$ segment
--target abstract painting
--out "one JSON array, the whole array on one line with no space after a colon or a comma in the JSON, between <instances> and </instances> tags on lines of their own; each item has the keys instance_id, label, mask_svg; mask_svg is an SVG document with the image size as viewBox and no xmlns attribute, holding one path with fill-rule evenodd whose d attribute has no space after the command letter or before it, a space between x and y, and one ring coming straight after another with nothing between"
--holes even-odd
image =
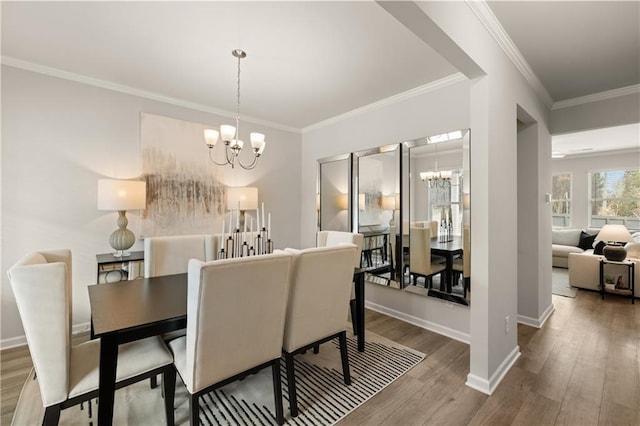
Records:
<instances>
[{"instance_id":1,"label":"abstract painting","mask_svg":"<svg viewBox=\"0 0 640 426\"><path fill-rule=\"evenodd\" d=\"M203 137L203 130L210 126L151 114L143 113L141 119L142 171L147 184L147 206L141 217L141 229L140 233L142 237L219 232L222 226L222 216L225 212L225 186L220 168L211 166Z\"/></svg>"}]
</instances>

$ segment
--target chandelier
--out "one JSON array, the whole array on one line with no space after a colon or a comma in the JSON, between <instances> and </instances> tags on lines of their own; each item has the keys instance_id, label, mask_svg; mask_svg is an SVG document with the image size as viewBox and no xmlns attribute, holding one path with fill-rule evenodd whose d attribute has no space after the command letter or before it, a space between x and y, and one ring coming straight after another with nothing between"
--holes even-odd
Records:
<instances>
[{"instance_id":1,"label":"chandelier","mask_svg":"<svg viewBox=\"0 0 640 426\"><path fill-rule=\"evenodd\" d=\"M240 113L240 63L241 59L246 57L246 53L242 50L237 49L232 51L232 55L237 58L237 106L235 120L235 127L231 125L221 125L219 130L215 129L206 129L204 132L205 143L209 149L209 158L212 163L221 166L230 165L233 169L237 163L244 169L249 170L254 168L265 148L265 135L260 133L250 133L250 141L254 157L251 163L246 165L242 163L239 157L244 145L243 141L239 139L239 134L240 123L239 119ZM225 161L219 162L215 161L213 157L213 150L219 138L222 138L225 148Z\"/></svg>"},{"instance_id":2,"label":"chandelier","mask_svg":"<svg viewBox=\"0 0 640 426\"><path fill-rule=\"evenodd\" d=\"M419 174L422 181L426 182L429 188L439 187L440 188L444 188L448 183L450 186L452 171L445 170L438 172L437 169L437 163L435 172L422 172Z\"/></svg>"},{"instance_id":3,"label":"chandelier","mask_svg":"<svg viewBox=\"0 0 640 426\"><path fill-rule=\"evenodd\" d=\"M435 155L436 159L435 164L435 171L423 172L419 172L420 179L424 182L426 182L429 188L444 188L447 184L450 185L451 181L452 171L448 170L438 171L437 152L437 143L441 142L441 140L428 141L428 143L435 143ZM448 136L446 133L444 136Z\"/></svg>"}]
</instances>

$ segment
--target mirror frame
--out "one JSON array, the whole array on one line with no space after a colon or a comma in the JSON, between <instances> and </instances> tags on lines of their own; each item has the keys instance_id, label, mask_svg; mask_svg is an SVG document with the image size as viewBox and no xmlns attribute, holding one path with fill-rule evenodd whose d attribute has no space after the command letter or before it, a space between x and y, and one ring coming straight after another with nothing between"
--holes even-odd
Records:
<instances>
[{"instance_id":1,"label":"mirror frame","mask_svg":"<svg viewBox=\"0 0 640 426\"><path fill-rule=\"evenodd\" d=\"M471 128L459 129L462 133L460 138L454 140L463 140L462 159L462 166L459 168L463 170L463 184L461 190L461 198L460 202L463 208L462 217L461 230L464 239L464 227L469 225L469 247L472 233L470 228L471 214L471 139ZM412 220L411 213L411 181L413 170L411 170L411 150L422 146L446 144L446 141L429 143L429 139L442 135L435 135L435 136L419 138L411 141L404 142L407 153L407 165L406 170L403 170L403 179L407 179L407 183L406 188L407 192L406 196L409 201L406 214L410 221ZM455 296L450 298L444 298L443 300L457 303L463 306L470 306L470 299L465 303L459 302ZM471 275L468 280L464 285L470 285ZM467 151L465 154L465 140L466 142ZM407 284L405 288L410 287ZM419 174L419 171L414 172Z\"/></svg>"},{"instance_id":2,"label":"mirror frame","mask_svg":"<svg viewBox=\"0 0 640 426\"><path fill-rule=\"evenodd\" d=\"M402 143L395 143L373 148L359 151L352 153L352 196L350 200L351 206L358 206L359 186L360 182L359 178L360 164L360 159L365 157L397 151L397 158L395 176L398 187L399 201L398 215L394 218L396 223L397 235L402 235L403 219L403 174L404 148ZM400 279L396 278L391 280L398 284L395 286L387 284L391 288L403 289L402 272L404 268L402 250L399 255L396 249L394 264L395 273L400 272ZM351 220L352 224L352 232L359 233L359 220L360 218L359 209L351 208L352 216Z\"/></svg>"}]
</instances>

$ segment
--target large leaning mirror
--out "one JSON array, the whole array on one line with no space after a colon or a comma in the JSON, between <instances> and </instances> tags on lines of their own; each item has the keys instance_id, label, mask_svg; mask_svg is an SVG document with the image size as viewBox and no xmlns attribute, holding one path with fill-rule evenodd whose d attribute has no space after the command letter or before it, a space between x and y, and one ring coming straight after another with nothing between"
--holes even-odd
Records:
<instances>
[{"instance_id":1,"label":"large leaning mirror","mask_svg":"<svg viewBox=\"0 0 640 426\"><path fill-rule=\"evenodd\" d=\"M402 289L402 261L401 250L397 250L397 237L401 232L400 228L402 224L400 202L401 185L402 149L401 144L395 144L358 152L353 154L354 183L353 214L354 231L364 235L361 266L368 269L364 279L368 282L395 288Z\"/></svg>"},{"instance_id":2,"label":"large leaning mirror","mask_svg":"<svg viewBox=\"0 0 640 426\"><path fill-rule=\"evenodd\" d=\"M408 225L403 236L403 249L405 260L405 290L469 306L471 293L470 258L470 130L466 129L411 141L405 143L408 153L408 194L409 202Z\"/></svg>"},{"instance_id":3,"label":"large leaning mirror","mask_svg":"<svg viewBox=\"0 0 640 426\"><path fill-rule=\"evenodd\" d=\"M351 195L351 154L346 154L318 160L318 191L316 197L316 208L318 216L318 230L331 230L336 231L351 232L351 225L349 211L349 202Z\"/></svg>"}]
</instances>

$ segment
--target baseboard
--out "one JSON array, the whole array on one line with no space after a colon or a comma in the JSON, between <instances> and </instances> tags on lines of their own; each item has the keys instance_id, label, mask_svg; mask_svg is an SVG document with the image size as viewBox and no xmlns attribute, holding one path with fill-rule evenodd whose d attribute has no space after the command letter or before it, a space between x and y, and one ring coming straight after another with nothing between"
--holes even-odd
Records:
<instances>
[{"instance_id":1,"label":"baseboard","mask_svg":"<svg viewBox=\"0 0 640 426\"><path fill-rule=\"evenodd\" d=\"M518 323L534 327L539 329L543 327L544 324L549 317L554 311L555 309L553 304L550 304L545 310L539 318L535 318L529 317L522 315L518 315Z\"/></svg>"},{"instance_id":2,"label":"baseboard","mask_svg":"<svg viewBox=\"0 0 640 426\"><path fill-rule=\"evenodd\" d=\"M417 317L368 301L365 302L365 307L372 310L392 317L442 335L469 345L470 342L470 335L458 331Z\"/></svg>"},{"instance_id":3,"label":"baseboard","mask_svg":"<svg viewBox=\"0 0 640 426\"><path fill-rule=\"evenodd\" d=\"M466 385L478 391L488 395L492 395L506 374L519 358L521 354L518 346L516 346L511 352L503 361L495 372L491 376L488 380L473 374L468 374Z\"/></svg>"},{"instance_id":4,"label":"baseboard","mask_svg":"<svg viewBox=\"0 0 640 426\"><path fill-rule=\"evenodd\" d=\"M26 336L22 335L17 337L5 339L0 340L0 350L2 350L14 348L27 345ZM85 323L77 324L72 327L72 334L77 334L87 332L90 330L90 322Z\"/></svg>"}]
</instances>

